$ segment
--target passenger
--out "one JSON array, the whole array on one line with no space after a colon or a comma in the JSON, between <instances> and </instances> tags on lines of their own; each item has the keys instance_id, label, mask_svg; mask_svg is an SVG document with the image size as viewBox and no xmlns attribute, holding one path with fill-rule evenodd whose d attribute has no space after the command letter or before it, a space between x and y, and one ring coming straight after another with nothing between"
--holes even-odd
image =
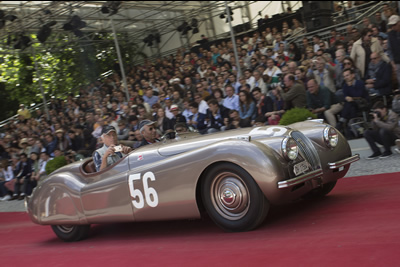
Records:
<instances>
[{"instance_id":1,"label":"passenger","mask_svg":"<svg viewBox=\"0 0 400 267\"><path fill-rule=\"evenodd\" d=\"M122 145L118 145L118 140L116 131L114 127L108 125L103 127L102 131L101 138L104 144L103 146L95 151L93 155L93 159L97 171L100 171L113 164L130 152L132 151L132 148Z\"/></svg>"}]
</instances>

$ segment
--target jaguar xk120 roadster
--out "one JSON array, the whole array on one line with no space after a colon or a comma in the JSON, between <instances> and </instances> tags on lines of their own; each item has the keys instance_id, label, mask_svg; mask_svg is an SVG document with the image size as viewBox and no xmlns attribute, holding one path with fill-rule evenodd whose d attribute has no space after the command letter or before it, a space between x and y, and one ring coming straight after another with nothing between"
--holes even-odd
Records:
<instances>
[{"instance_id":1,"label":"jaguar xk120 roadster","mask_svg":"<svg viewBox=\"0 0 400 267\"><path fill-rule=\"evenodd\" d=\"M175 138L166 140L134 150L118 162L99 172L95 171L92 158L65 166L55 171L35 189L31 196L26 199L27 210L33 222L43 225L50 225L57 236L64 241L77 241L87 237L91 224L186 219L200 218L204 210L218 226L227 231L246 231L254 229L262 223L268 214L270 205L293 201L305 196L312 197L324 196L333 189L338 179L345 176L351 164L359 159L359 155L352 155L349 144L339 131L326 124L311 121L307 121L287 126L270 126L233 130L205 135L194 133L177 133Z\"/></svg>"}]
</instances>

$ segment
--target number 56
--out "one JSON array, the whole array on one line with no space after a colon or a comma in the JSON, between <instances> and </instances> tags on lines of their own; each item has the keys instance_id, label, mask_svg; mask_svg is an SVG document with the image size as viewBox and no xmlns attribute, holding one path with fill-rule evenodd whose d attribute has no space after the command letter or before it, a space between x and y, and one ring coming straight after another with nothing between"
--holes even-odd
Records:
<instances>
[{"instance_id":1,"label":"number 56","mask_svg":"<svg viewBox=\"0 0 400 267\"><path fill-rule=\"evenodd\" d=\"M143 186L144 196L143 194L139 189L135 189L134 186L134 181L139 180L141 180L140 172L139 174L135 174L129 175L129 179L128 181L130 192L132 199L132 204L133 204L135 208L140 209L144 207L145 202L151 207L156 207L158 204L158 195L155 189L151 187L148 186L148 180L155 181L155 177L153 173L151 172L146 172L143 176L142 180Z\"/></svg>"}]
</instances>

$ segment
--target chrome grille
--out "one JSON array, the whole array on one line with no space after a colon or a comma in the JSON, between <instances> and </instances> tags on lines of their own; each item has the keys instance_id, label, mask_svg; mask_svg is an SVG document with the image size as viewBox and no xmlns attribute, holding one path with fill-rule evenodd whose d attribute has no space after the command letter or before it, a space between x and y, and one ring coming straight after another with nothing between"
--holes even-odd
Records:
<instances>
[{"instance_id":1,"label":"chrome grille","mask_svg":"<svg viewBox=\"0 0 400 267\"><path fill-rule=\"evenodd\" d=\"M305 135L300 132L296 131L292 131L290 135L296 142L299 148L299 153L309 162L313 169L314 170L321 168L319 157L312 143Z\"/></svg>"}]
</instances>

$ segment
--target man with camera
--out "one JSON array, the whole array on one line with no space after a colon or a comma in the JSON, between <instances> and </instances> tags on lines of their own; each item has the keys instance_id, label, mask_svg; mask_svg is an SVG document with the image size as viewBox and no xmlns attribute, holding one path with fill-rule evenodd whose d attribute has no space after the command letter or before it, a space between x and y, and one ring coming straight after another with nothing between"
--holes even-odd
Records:
<instances>
[{"instance_id":1,"label":"man with camera","mask_svg":"<svg viewBox=\"0 0 400 267\"><path fill-rule=\"evenodd\" d=\"M386 158L392 155L391 146L395 146L395 140L400 138L399 115L386 107L381 100L374 104L372 110L374 111L370 114L373 116L372 124L371 122L372 129L369 129L364 132L364 137L374 153L366 159ZM382 144L384 148L384 152L382 154L376 143Z\"/></svg>"},{"instance_id":2,"label":"man with camera","mask_svg":"<svg viewBox=\"0 0 400 267\"><path fill-rule=\"evenodd\" d=\"M287 109L295 108L296 107L301 108L305 108L307 104L306 95L306 90L303 84L300 83L296 81L295 76L292 74L286 74L283 79L283 89L282 86L278 86L277 88L281 94L283 99L286 103L287 105Z\"/></svg>"},{"instance_id":3,"label":"man with camera","mask_svg":"<svg viewBox=\"0 0 400 267\"><path fill-rule=\"evenodd\" d=\"M122 145L118 145L118 140L116 131L114 127L109 125L105 125L102 130L101 137L104 145L100 148L95 151L93 155L93 159L97 171L100 171L113 164L130 152L132 151L132 148Z\"/></svg>"}]
</instances>

